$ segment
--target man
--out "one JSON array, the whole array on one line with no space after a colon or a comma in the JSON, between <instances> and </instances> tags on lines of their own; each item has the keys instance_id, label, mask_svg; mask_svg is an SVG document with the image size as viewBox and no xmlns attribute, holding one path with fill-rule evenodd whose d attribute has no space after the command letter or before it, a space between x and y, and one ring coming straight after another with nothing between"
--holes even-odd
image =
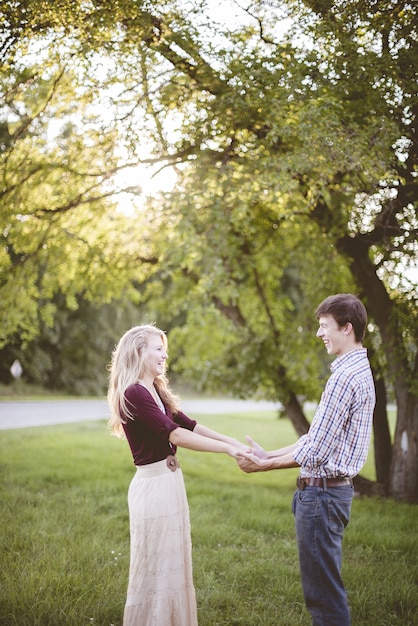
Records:
<instances>
[{"instance_id":1,"label":"man","mask_svg":"<svg viewBox=\"0 0 418 626\"><path fill-rule=\"evenodd\" d=\"M268 453L248 436L254 460L238 459L239 466L245 473L301 466L292 506L295 519L302 586L306 605L312 617L312 626L349 626L351 622L346 592L341 576L343 531L349 521L353 494L353 477L357 475L367 459L375 400L375 389L366 349L362 346L368 316L364 305L352 294L338 294L327 298L319 306L316 312L319 328L316 334L323 341L328 354L337 356L331 366L331 372L308 433L292 445Z\"/></svg>"}]
</instances>

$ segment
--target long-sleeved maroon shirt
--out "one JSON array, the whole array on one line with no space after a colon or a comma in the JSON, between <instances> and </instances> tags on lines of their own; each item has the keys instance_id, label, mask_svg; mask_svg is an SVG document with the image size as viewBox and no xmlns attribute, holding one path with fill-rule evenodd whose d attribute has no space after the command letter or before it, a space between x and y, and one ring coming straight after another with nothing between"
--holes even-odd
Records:
<instances>
[{"instance_id":1,"label":"long-sleeved maroon shirt","mask_svg":"<svg viewBox=\"0 0 418 626\"><path fill-rule=\"evenodd\" d=\"M129 386L125 392L125 397L129 404L130 410L135 419L126 418L126 422L123 426L133 457L134 465L145 465L165 459L169 455L175 453L177 447L169 443L169 436L172 430L180 426L192 431L198 423L180 411L174 415L167 407L165 413L159 409L149 391L142 385L138 383Z\"/></svg>"}]
</instances>

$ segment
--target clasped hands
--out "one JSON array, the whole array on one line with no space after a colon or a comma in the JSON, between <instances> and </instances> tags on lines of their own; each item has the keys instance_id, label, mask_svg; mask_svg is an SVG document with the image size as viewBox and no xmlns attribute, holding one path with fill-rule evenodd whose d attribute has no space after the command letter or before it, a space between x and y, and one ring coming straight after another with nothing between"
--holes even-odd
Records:
<instances>
[{"instance_id":1,"label":"clasped hands","mask_svg":"<svg viewBox=\"0 0 418 626\"><path fill-rule=\"evenodd\" d=\"M236 457L237 462L241 470L248 473L263 471L269 468L270 464L267 452L249 436L245 437L250 447L244 452L244 451Z\"/></svg>"}]
</instances>

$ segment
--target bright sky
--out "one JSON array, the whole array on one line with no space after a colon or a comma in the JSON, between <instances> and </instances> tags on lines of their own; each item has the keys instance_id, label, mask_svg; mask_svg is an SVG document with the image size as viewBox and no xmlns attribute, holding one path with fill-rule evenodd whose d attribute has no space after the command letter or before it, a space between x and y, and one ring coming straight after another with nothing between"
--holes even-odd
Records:
<instances>
[{"instance_id":1,"label":"bright sky","mask_svg":"<svg viewBox=\"0 0 418 626\"><path fill-rule=\"evenodd\" d=\"M157 166L141 166L130 168L120 173L117 177L117 184L123 188L129 186L139 186L142 190L142 195L139 197L134 197L129 194L121 194L118 202L120 210L127 214L132 214L142 206L144 198L160 191L167 192L172 190L176 181L176 174L173 168L167 167L161 170L161 165ZM234 0L206 0L208 14L217 21L224 24L235 24L242 23L250 19ZM145 152L143 157L146 158Z\"/></svg>"},{"instance_id":2,"label":"bright sky","mask_svg":"<svg viewBox=\"0 0 418 626\"><path fill-rule=\"evenodd\" d=\"M160 171L160 166L153 167L139 166L126 170L118 175L117 182L121 187L138 186L142 189L142 196L137 197L127 194L120 194L119 207L125 214L131 214L143 205L143 198L159 191L170 191L176 183L176 174L172 168L167 167ZM206 0L207 15L212 19L233 31L235 27L247 24L254 25L255 21L241 6L251 6L249 3L232 0ZM280 29L285 32L290 20L284 20L279 23ZM183 2L187 7L187 0ZM216 31L212 33L216 37Z\"/></svg>"}]
</instances>

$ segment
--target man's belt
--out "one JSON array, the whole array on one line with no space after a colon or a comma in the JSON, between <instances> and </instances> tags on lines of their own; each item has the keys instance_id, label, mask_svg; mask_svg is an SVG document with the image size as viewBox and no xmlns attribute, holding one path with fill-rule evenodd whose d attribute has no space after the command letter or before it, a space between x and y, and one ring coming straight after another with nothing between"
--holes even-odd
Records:
<instances>
[{"instance_id":1,"label":"man's belt","mask_svg":"<svg viewBox=\"0 0 418 626\"><path fill-rule=\"evenodd\" d=\"M299 490L304 490L307 486L321 487L325 489L329 487L333 487L352 486L354 481L350 478L318 478L304 477L298 476L296 484Z\"/></svg>"}]
</instances>

